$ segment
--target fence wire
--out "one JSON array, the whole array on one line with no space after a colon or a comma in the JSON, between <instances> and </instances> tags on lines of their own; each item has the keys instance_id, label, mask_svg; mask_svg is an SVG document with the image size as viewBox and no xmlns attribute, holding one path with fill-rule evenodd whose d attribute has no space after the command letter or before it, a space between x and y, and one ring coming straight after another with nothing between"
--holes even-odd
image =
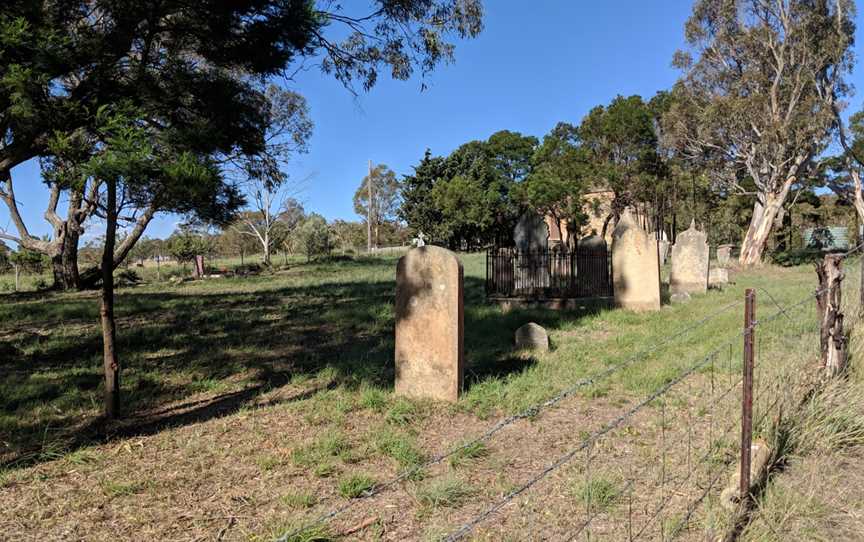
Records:
<instances>
[{"instance_id":1,"label":"fence wire","mask_svg":"<svg viewBox=\"0 0 864 542\"><path fill-rule=\"evenodd\" d=\"M569 493L577 503L564 520L567 525L556 525L545 517L521 517L520 521L529 522L532 536L539 539L673 540L683 538L702 540L724 528L718 510L723 504L722 486L736 487L732 478L737 457L736 429L741 425L743 328L612 420L604 424L491 505L447 534L442 540L460 540L544 480ZM789 410L797 399L796 393L819 354L819 324L815 301L822 289L784 306L768 288L756 288L761 305L772 310L752 324L755 331L754 412L753 436L760 442L770 439L782 412ZM488 439L517 421L532 418L585 388L596 384L650 356L742 304L736 300L640 352L576 382L545 401L504 418L473 439L406 470L351 501L276 539L284 542L413 477L418 473ZM860 251L862 243L845 254L842 306L849 322L860 317L861 261L847 257ZM633 435L644 436L645 442L634 442ZM627 433L627 438L615 440L616 433ZM495 526L507 530L506 521Z\"/></svg>"}]
</instances>

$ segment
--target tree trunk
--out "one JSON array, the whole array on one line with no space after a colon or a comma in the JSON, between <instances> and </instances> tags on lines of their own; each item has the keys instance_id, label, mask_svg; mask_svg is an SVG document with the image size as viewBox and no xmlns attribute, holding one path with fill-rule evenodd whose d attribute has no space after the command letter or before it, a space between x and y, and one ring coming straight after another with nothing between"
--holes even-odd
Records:
<instances>
[{"instance_id":1,"label":"tree trunk","mask_svg":"<svg viewBox=\"0 0 864 542\"><path fill-rule=\"evenodd\" d=\"M78 268L78 253L79 235L77 231L67 230L64 236L59 253L52 256L52 263L54 279L54 287L57 289L67 290L78 289L80 286L80 280Z\"/></svg>"},{"instance_id":2,"label":"tree trunk","mask_svg":"<svg viewBox=\"0 0 864 542\"><path fill-rule=\"evenodd\" d=\"M816 271L819 278L819 289L816 297L820 320L820 342L821 366L828 377L840 374L845 370L847 358L846 337L843 327L844 316L841 310L842 301L841 294L841 286L844 276L842 268L843 255L830 254L825 256L823 261L816 264Z\"/></svg>"},{"instance_id":3,"label":"tree trunk","mask_svg":"<svg viewBox=\"0 0 864 542\"><path fill-rule=\"evenodd\" d=\"M104 400L105 416L110 419L118 418L120 405L120 368L116 350L116 325L114 315L114 248L116 240L117 220L116 200L117 196L116 180L106 181L107 188L106 201L106 228L105 243L102 259L102 281L100 314L103 339L103 359L105 378Z\"/></svg>"},{"instance_id":4,"label":"tree trunk","mask_svg":"<svg viewBox=\"0 0 864 542\"><path fill-rule=\"evenodd\" d=\"M745 266L751 266L760 264L777 216L781 209L794 179L790 178L785 182L783 187L779 193L773 193L763 194L764 204L757 198L754 204L753 214L746 234L742 243L739 263Z\"/></svg>"},{"instance_id":5,"label":"tree trunk","mask_svg":"<svg viewBox=\"0 0 864 542\"><path fill-rule=\"evenodd\" d=\"M111 267L112 271L118 267L125 259L131 250L143 234L155 214L157 209L155 203L152 203L138 219L135 226L129 234L123 240L121 244L116 250L112 249L114 253L111 262ZM103 257L103 264L89 268L79 274L78 289L82 290L95 288L101 278L104 274L102 270L105 261ZM116 237L116 223L115 225L115 239Z\"/></svg>"}]
</instances>

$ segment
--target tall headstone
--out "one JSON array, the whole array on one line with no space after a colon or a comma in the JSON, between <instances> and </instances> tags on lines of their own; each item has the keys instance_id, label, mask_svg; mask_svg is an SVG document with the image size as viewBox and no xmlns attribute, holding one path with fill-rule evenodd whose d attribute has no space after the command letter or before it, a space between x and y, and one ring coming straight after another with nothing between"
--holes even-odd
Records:
<instances>
[{"instance_id":1,"label":"tall headstone","mask_svg":"<svg viewBox=\"0 0 864 542\"><path fill-rule=\"evenodd\" d=\"M455 402L462 387L464 367L464 348L463 271L461 263L453 253L441 247L428 245L411 250L397 262L397 274L395 316L396 320L395 335L395 390L398 395Z\"/></svg>"},{"instance_id":2,"label":"tall headstone","mask_svg":"<svg viewBox=\"0 0 864 542\"><path fill-rule=\"evenodd\" d=\"M612 251L613 263L612 267L615 304L623 308L636 311L644 311L659 310L661 305L658 248L657 240L647 234L634 219L629 210L625 210L613 232Z\"/></svg>"},{"instance_id":3,"label":"tall headstone","mask_svg":"<svg viewBox=\"0 0 864 542\"><path fill-rule=\"evenodd\" d=\"M550 285L551 278L548 254L547 256L549 233L548 226L543 216L532 212L526 212L520 219L514 229L513 237L517 252L514 264L514 280L516 284L516 294L524 296L531 296L542 295Z\"/></svg>"},{"instance_id":4,"label":"tall headstone","mask_svg":"<svg viewBox=\"0 0 864 542\"><path fill-rule=\"evenodd\" d=\"M707 291L709 271L709 249L706 233L700 231L696 228L695 221L692 221L690 227L678 235L671 253L670 293L703 293Z\"/></svg>"},{"instance_id":5,"label":"tall headstone","mask_svg":"<svg viewBox=\"0 0 864 542\"><path fill-rule=\"evenodd\" d=\"M726 244L718 246L717 251L717 262L720 267L726 268L730 262L731 256L731 251L733 246L729 244Z\"/></svg>"},{"instance_id":6,"label":"tall headstone","mask_svg":"<svg viewBox=\"0 0 864 542\"><path fill-rule=\"evenodd\" d=\"M513 235L514 242L517 248L521 251L542 251L548 248L549 231L544 217L536 213L527 212L521 216L514 230Z\"/></svg>"}]
</instances>

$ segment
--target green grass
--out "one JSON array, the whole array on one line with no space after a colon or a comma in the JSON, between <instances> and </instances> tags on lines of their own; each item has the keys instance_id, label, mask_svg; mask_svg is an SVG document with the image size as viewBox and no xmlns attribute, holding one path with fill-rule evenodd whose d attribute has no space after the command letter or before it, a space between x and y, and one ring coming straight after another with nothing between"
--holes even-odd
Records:
<instances>
[{"instance_id":1,"label":"green grass","mask_svg":"<svg viewBox=\"0 0 864 542\"><path fill-rule=\"evenodd\" d=\"M306 492L299 492L297 493L287 493L280 498L281 502L290 508L297 510L312 508L318 503L318 499L314 494Z\"/></svg>"},{"instance_id":2,"label":"green grass","mask_svg":"<svg viewBox=\"0 0 864 542\"><path fill-rule=\"evenodd\" d=\"M489 450L485 443L481 442L473 442L459 448L455 453L448 458L449 465L453 468L458 468L475 463L477 461L489 455Z\"/></svg>"},{"instance_id":3,"label":"green grass","mask_svg":"<svg viewBox=\"0 0 864 542\"><path fill-rule=\"evenodd\" d=\"M573 495L581 501L586 506L590 506L592 510L607 510L614 506L621 495L621 490L613 480L602 477L593 477L579 482L572 489Z\"/></svg>"},{"instance_id":4,"label":"green grass","mask_svg":"<svg viewBox=\"0 0 864 542\"><path fill-rule=\"evenodd\" d=\"M399 469L403 471L416 468L426 460L425 455L416 444L416 438L402 430L398 430L388 427L384 427L373 432L372 448L378 453L394 460ZM416 479L422 478L424 473L418 470L411 478Z\"/></svg>"},{"instance_id":5,"label":"green grass","mask_svg":"<svg viewBox=\"0 0 864 542\"><path fill-rule=\"evenodd\" d=\"M432 509L441 508L452 508L457 507L466 502L469 498L478 492L464 481L454 477L446 477L431 480L418 487L414 496L422 506Z\"/></svg>"},{"instance_id":6,"label":"green grass","mask_svg":"<svg viewBox=\"0 0 864 542\"><path fill-rule=\"evenodd\" d=\"M341 496L345 498L351 499L360 497L367 491L372 489L375 485L375 480L367 475L359 474L352 474L339 480L338 485L338 491Z\"/></svg>"},{"instance_id":7,"label":"green grass","mask_svg":"<svg viewBox=\"0 0 864 542\"><path fill-rule=\"evenodd\" d=\"M434 410L424 403L392 397L395 257L374 257L350 261L306 263L295 261L275 273L243 278L232 277L170 285L163 279L179 269L163 265L161 282L156 281L154 268L136 269L146 281L135 288L120 288L117 294L118 346L122 361L124 412L135 413L211 398L229 398L240 390L250 390L228 406L238 412L253 404L258 395L287 384L291 394L330 385L330 389L293 401L303 422L327 432L340 431L361 410L380 417L393 429L406 429L397 440L408 438ZM631 367L579 392L586 398L620 400L649 393L740 330L740 307L718 316L712 323L656 350L649 347L722 306L742 299L744 287L767 288L781 304L799 300L812 290L816 278L810 267L740 273L735 284L649 315L588 307L570 312L515 310L506 314L484 299L485 260L482 254L462 255L465 278L466 389L454 409L488 419L518 412L545 400L583 378L646 351ZM101 343L96 292L0 295L0 333L9 352L0 351L5 376L0 383L0 434L8 435L1 460L31 457L33 448L45 450L44 460L90 443L89 433L78 429L98 419L102 396ZM513 331L529 320L545 326L558 347L553 352L516 356L512 349ZM351 454L295 450L291 462L326 476L337 471L340 462L350 462ZM414 465L423 454L415 444L374 446L403 466ZM738 372L738 350L729 353L732 365L719 360L715 371L724 375ZM759 316L773 312L772 303L760 296ZM237 265L233 262L212 262L215 267ZM846 282L856 283L853 269Z\"/></svg>"}]
</instances>

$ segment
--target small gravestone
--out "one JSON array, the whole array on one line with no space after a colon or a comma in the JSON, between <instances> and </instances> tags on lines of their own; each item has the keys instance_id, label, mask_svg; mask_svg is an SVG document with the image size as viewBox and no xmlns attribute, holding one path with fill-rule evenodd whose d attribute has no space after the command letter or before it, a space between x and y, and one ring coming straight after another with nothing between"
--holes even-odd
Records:
<instances>
[{"instance_id":1,"label":"small gravestone","mask_svg":"<svg viewBox=\"0 0 864 542\"><path fill-rule=\"evenodd\" d=\"M612 264L614 298L617 306L634 311L660 310L660 278L657 240L647 234L633 218L629 210L625 210L613 232L612 251L613 266Z\"/></svg>"},{"instance_id":2,"label":"small gravestone","mask_svg":"<svg viewBox=\"0 0 864 542\"><path fill-rule=\"evenodd\" d=\"M717 262L719 266L724 268L728 266L731 258L732 245L726 244L718 246L717 251Z\"/></svg>"},{"instance_id":3,"label":"small gravestone","mask_svg":"<svg viewBox=\"0 0 864 542\"><path fill-rule=\"evenodd\" d=\"M455 402L462 387L464 366L463 336L464 331L463 288L463 271L461 263L453 253L441 247L428 245L412 249L397 262L395 320L395 390L397 395Z\"/></svg>"},{"instance_id":4,"label":"small gravestone","mask_svg":"<svg viewBox=\"0 0 864 542\"><path fill-rule=\"evenodd\" d=\"M670 292L674 294L682 292L695 293L703 293L707 291L708 285L709 261L709 247L707 241L707 235L697 229L694 220L688 229L678 235L671 252Z\"/></svg>"},{"instance_id":5,"label":"small gravestone","mask_svg":"<svg viewBox=\"0 0 864 542\"><path fill-rule=\"evenodd\" d=\"M597 234L593 234L579 240L578 245L578 249L590 252L601 252L606 253L607 249L607 244L604 238Z\"/></svg>"},{"instance_id":6,"label":"small gravestone","mask_svg":"<svg viewBox=\"0 0 864 542\"><path fill-rule=\"evenodd\" d=\"M709 287L719 288L729 283L729 278L728 269L719 267L717 268L711 268L709 272L709 277L708 279Z\"/></svg>"},{"instance_id":7,"label":"small gravestone","mask_svg":"<svg viewBox=\"0 0 864 542\"><path fill-rule=\"evenodd\" d=\"M545 251L548 247L549 231L544 217L536 213L528 212L521 216L514 230L513 235L514 242L517 248L521 251Z\"/></svg>"},{"instance_id":8,"label":"small gravestone","mask_svg":"<svg viewBox=\"0 0 864 542\"><path fill-rule=\"evenodd\" d=\"M546 330L541 326L533 322L530 322L518 328L515 334L515 345L517 349L525 349L545 351L549 351L549 339Z\"/></svg>"}]
</instances>

